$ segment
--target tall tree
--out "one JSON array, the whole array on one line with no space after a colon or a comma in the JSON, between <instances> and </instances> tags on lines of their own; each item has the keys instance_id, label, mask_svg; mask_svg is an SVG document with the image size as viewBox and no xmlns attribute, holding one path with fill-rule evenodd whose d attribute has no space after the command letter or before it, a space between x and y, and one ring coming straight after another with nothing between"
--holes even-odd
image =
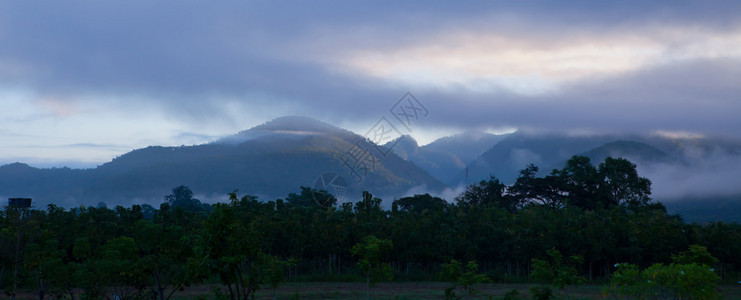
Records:
<instances>
[{"instance_id":1,"label":"tall tree","mask_svg":"<svg viewBox=\"0 0 741 300\"><path fill-rule=\"evenodd\" d=\"M574 156L568 160L565 167L557 172L562 180L562 189L567 193L568 204L586 209L593 209L607 207L606 199L600 195L600 187L601 181L597 170L588 157L584 156Z\"/></svg>"},{"instance_id":2,"label":"tall tree","mask_svg":"<svg viewBox=\"0 0 741 300\"><path fill-rule=\"evenodd\" d=\"M108 287L108 293L112 299L123 299L130 297L134 294L140 292L144 286L143 274L139 268L138 259L139 258L134 239L130 237L118 237L110 240L100 247L100 251L94 264L101 281L104 285Z\"/></svg>"},{"instance_id":3,"label":"tall tree","mask_svg":"<svg viewBox=\"0 0 741 300\"><path fill-rule=\"evenodd\" d=\"M191 236L185 234L183 228L177 225L167 226L161 223L154 223L148 220L140 220L135 224L134 233L137 248L139 252L139 264L143 272L151 276L151 285L156 292L158 300L170 299L175 292L183 290L189 283L185 268L186 263L192 252ZM171 289L166 294L167 288Z\"/></svg>"},{"instance_id":4,"label":"tall tree","mask_svg":"<svg viewBox=\"0 0 741 300\"><path fill-rule=\"evenodd\" d=\"M171 194L165 196L165 200L171 207L176 208L181 208L187 211L194 212L198 212L203 210L203 206L200 200L196 199L192 191L188 186L180 185L180 186L173 188Z\"/></svg>"},{"instance_id":5,"label":"tall tree","mask_svg":"<svg viewBox=\"0 0 741 300\"><path fill-rule=\"evenodd\" d=\"M484 180L466 187L465 191L455 199L459 205L472 206L496 206L511 212L515 212L521 205L520 198L512 196L506 193L506 186L501 181L492 175L488 180Z\"/></svg>"},{"instance_id":6,"label":"tall tree","mask_svg":"<svg viewBox=\"0 0 741 300\"><path fill-rule=\"evenodd\" d=\"M512 186L508 190L516 203L533 203L538 204L557 210L564 207L566 203L566 195L564 195L564 178L560 172L555 170L549 175L545 177L537 177L536 175L540 169L536 166L531 164L524 169L520 171L520 175Z\"/></svg>"},{"instance_id":7,"label":"tall tree","mask_svg":"<svg viewBox=\"0 0 741 300\"><path fill-rule=\"evenodd\" d=\"M259 227L260 221L247 213L259 206L256 197L246 196L240 200L233 191L230 195L230 204L216 204L213 211L209 216L194 250L194 254L188 263L190 272L196 274L198 279L202 280L207 278L212 274L216 274L227 287L232 299L248 299L258 289L260 284L266 279L259 275L264 272L265 254L263 247L263 238Z\"/></svg>"},{"instance_id":8,"label":"tall tree","mask_svg":"<svg viewBox=\"0 0 741 300\"><path fill-rule=\"evenodd\" d=\"M380 280L389 280L393 278L393 271L388 263L383 262L385 256L389 254L393 247L392 241L385 239L380 239L372 235L370 235L365 237L363 241L353 246L350 252L359 259L358 264L359 268L366 274L367 288L367 299L370 299L370 289L373 284Z\"/></svg>"},{"instance_id":9,"label":"tall tree","mask_svg":"<svg viewBox=\"0 0 741 300\"><path fill-rule=\"evenodd\" d=\"M420 215L424 213L431 213L435 211L444 209L447 205L447 202L443 199L429 195L428 193L423 195L416 195L408 197L404 197L394 201L393 203L397 205L400 210L408 212L415 214Z\"/></svg>"},{"instance_id":10,"label":"tall tree","mask_svg":"<svg viewBox=\"0 0 741 300\"><path fill-rule=\"evenodd\" d=\"M647 206L650 201L651 187L651 183L649 179L639 176L635 165L626 159L607 157L604 162L599 164L598 174L602 181L601 188L603 192L602 195L607 197L606 202L610 205L620 205L634 209Z\"/></svg>"},{"instance_id":11,"label":"tall tree","mask_svg":"<svg viewBox=\"0 0 741 300\"><path fill-rule=\"evenodd\" d=\"M455 290L457 286L462 286L466 292L466 300L478 293L474 287L475 284L491 282L490 278L484 274L479 274L479 265L474 261L470 261L464 266L458 260L452 260L448 263L441 265L440 278L451 281L455 284L445 290L446 299L451 299L455 298L454 290Z\"/></svg>"}]
</instances>

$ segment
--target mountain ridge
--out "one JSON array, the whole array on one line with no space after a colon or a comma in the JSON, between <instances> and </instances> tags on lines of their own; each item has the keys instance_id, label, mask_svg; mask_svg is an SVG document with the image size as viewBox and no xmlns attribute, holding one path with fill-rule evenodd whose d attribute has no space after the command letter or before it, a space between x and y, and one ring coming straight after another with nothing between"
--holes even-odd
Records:
<instances>
[{"instance_id":1,"label":"mountain ridge","mask_svg":"<svg viewBox=\"0 0 741 300\"><path fill-rule=\"evenodd\" d=\"M387 148L394 146L392 150L399 156L416 164L433 176L442 181L449 184L455 184L455 175L466 168L466 161L471 161L480 155L500 141L505 138L508 134L496 135L480 131L469 131L463 133L440 138L424 146L419 146L417 142L410 136L404 135L384 145Z\"/></svg>"},{"instance_id":2,"label":"mountain ridge","mask_svg":"<svg viewBox=\"0 0 741 300\"><path fill-rule=\"evenodd\" d=\"M196 193L216 195L224 195L236 189L268 200L286 196L291 192L297 192L300 186L312 186L314 180L326 172L335 172L347 177L351 190L359 195L361 190L368 190L380 195L402 195L413 187L424 186L431 190L442 190L445 185L412 163L404 160L392 153L378 159L369 170L353 173L346 167L350 150L357 146L369 151L374 150L376 146L358 135L323 122L307 118L289 117L259 125L239 133L263 131L279 133L254 137L240 142L223 143L218 141L200 145L174 147L152 146L133 150L93 169L41 169L22 164L0 166L0 196L22 196L35 198L40 204L57 203L61 206L74 206L102 201L124 203L138 199L156 203L174 187L180 185L191 186ZM299 129L308 129L322 134L293 133ZM301 124L292 124L292 120L299 120ZM359 173L363 178L355 178Z\"/></svg>"},{"instance_id":3,"label":"mountain ridge","mask_svg":"<svg viewBox=\"0 0 741 300\"><path fill-rule=\"evenodd\" d=\"M94 204L100 201L114 204L148 203L157 205L174 186L189 185L195 193L211 200L225 201L226 194L235 190L269 200L286 197L290 193L298 192L301 186L309 187L325 173L340 174L349 185L349 200L356 200L362 190L367 190L382 198L391 199L406 196L413 191L435 193L460 186L466 180L465 171L469 168L468 182L477 182L493 175L510 185L526 165L532 163L541 168L541 176L561 167L573 155L588 156L596 166L607 157L623 157L638 165L641 174L656 183L654 197L660 200L689 199L698 195L714 200L715 194L701 195L694 186L681 189L694 193L686 195L676 191L676 179L688 184L692 178L718 185L732 177L741 167L741 142L703 138L675 138L658 135L575 135L547 133L518 132L502 135L470 132L442 138L421 147L413 137L406 135L380 146L355 133L330 124L305 117L280 117L210 143L188 146L151 146L130 151L94 168L83 169L59 168L36 168L20 162L0 166L0 197L31 197L39 207L52 202L63 207ZM358 154L358 149L372 153L377 160L360 178L348 166L348 156ZM731 196L736 189L720 186L722 192ZM477 155L468 165L463 159ZM675 206L685 213L690 210L683 206ZM389 151L375 152L379 146ZM717 179L716 172L724 176Z\"/></svg>"}]
</instances>

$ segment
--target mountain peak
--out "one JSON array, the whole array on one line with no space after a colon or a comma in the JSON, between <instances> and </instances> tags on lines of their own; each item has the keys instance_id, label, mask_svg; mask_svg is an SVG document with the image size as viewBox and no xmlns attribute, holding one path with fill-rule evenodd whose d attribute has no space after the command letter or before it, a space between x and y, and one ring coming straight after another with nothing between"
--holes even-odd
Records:
<instances>
[{"instance_id":1,"label":"mountain peak","mask_svg":"<svg viewBox=\"0 0 741 300\"><path fill-rule=\"evenodd\" d=\"M400 136L393 140L383 145L385 147L397 146L401 146L405 148L416 148L418 147L418 143L412 136L408 135L404 135Z\"/></svg>"},{"instance_id":2,"label":"mountain peak","mask_svg":"<svg viewBox=\"0 0 741 300\"><path fill-rule=\"evenodd\" d=\"M383 147L392 149L392 151L402 158L407 160L411 157L416 155L418 151L419 147L417 142L414 138L409 135L403 135L383 145Z\"/></svg>"},{"instance_id":3,"label":"mountain peak","mask_svg":"<svg viewBox=\"0 0 741 300\"><path fill-rule=\"evenodd\" d=\"M592 163L597 164L603 161L608 157L629 159L633 163L673 162L671 157L666 153L650 145L641 142L624 140L618 140L601 145L581 154L579 154L592 158Z\"/></svg>"},{"instance_id":4,"label":"mountain peak","mask_svg":"<svg viewBox=\"0 0 741 300\"><path fill-rule=\"evenodd\" d=\"M216 143L238 144L250 140L267 137L281 136L286 137L300 137L316 135L331 134L337 134L346 132L345 130L330 124L318 120L303 116L286 116L277 118L230 136L225 137L215 142Z\"/></svg>"},{"instance_id":5,"label":"mountain peak","mask_svg":"<svg viewBox=\"0 0 741 300\"><path fill-rule=\"evenodd\" d=\"M0 166L1 167L3 168L17 170L34 169L34 168L27 164L18 162L14 162L16 163L12 163Z\"/></svg>"},{"instance_id":6,"label":"mountain peak","mask_svg":"<svg viewBox=\"0 0 741 300\"><path fill-rule=\"evenodd\" d=\"M439 152L444 152L453 153L463 162L467 164L473 161L480 155L488 150L492 147L512 134L505 134L497 135L482 131L472 131L468 131L450 136L445 137L438 139L422 147L427 150Z\"/></svg>"},{"instance_id":7,"label":"mountain peak","mask_svg":"<svg viewBox=\"0 0 741 300\"><path fill-rule=\"evenodd\" d=\"M286 116L282 117L279 117L249 129L251 131L256 130L279 131L311 132L324 132L322 133L340 131L341 129L332 125L315 119L303 116Z\"/></svg>"},{"instance_id":8,"label":"mountain peak","mask_svg":"<svg viewBox=\"0 0 741 300\"><path fill-rule=\"evenodd\" d=\"M462 133L451 136L450 135L451 138L468 139L473 141L477 141L481 139L493 136L497 136L497 134L494 134L490 133L480 130L470 130Z\"/></svg>"}]
</instances>

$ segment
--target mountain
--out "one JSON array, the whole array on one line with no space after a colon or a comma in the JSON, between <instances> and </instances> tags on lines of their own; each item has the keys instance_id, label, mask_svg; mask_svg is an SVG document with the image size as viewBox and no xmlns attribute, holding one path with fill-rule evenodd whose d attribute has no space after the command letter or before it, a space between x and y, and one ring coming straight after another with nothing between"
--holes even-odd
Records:
<instances>
[{"instance_id":1,"label":"mountain","mask_svg":"<svg viewBox=\"0 0 741 300\"><path fill-rule=\"evenodd\" d=\"M684 197L677 199L673 199L670 201L663 201L668 213L681 215L686 222L704 223L721 221L726 222L734 222L741 223L741 195L729 195L731 196L699 197Z\"/></svg>"},{"instance_id":2,"label":"mountain","mask_svg":"<svg viewBox=\"0 0 741 300\"><path fill-rule=\"evenodd\" d=\"M618 137L607 135L575 136L562 134L527 133L518 131L507 136L497 143L468 165L469 175L469 182L474 182L485 179L492 175L509 184L513 183L519 174L519 170L523 169L529 164L534 164L542 168L546 168L550 166L555 166L575 155L597 147L606 143L616 141ZM460 172L457 177L457 183L462 183L466 180L464 172Z\"/></svg>"},{"instance_id":3,"label":"mountain","mask_svg":"<svg viewBox=\"0 0 741 300\"><path fill-rule=\"evenodd\" d=\"M598 163L603 161L608 157L618 158L618 157L627 159L635 163L649 164L654 163L671 163L676 160L673 159L666 153L652 146L641 142L621 140L607 143L583 153L579 154L580 155L589 157L593 163Z\"/></svg>"},{"instance_id":4,"label":"mountain","mask_svg":"<svg viewBox=\"0 0 741 300\"><path fill-rule=\"evenodd\" d=\"M465 168L465 164L453 153L431 151L423 147L419 147L415 139L407 135L405 135L387 143L384 147L388 148L392 147L391 151L400 157L418 166L439 180L444 182L447 177Z\"/></svg>"},{"instance_id":5,"label":"mountain","mask_svg":"<svg viewBox=\"0 0 741 300\"><path fill-rule=\"evenodd\" d=\"M240 132L220 139L213 143L222 144L239 144L251 140L269 140L292 139L311 136L331 134L346 139L356 137L354 133L320 121L311 118L300 116L288 116L274 119L270 121Z\"/></svg>"},{"instance_id":6,"label":"mountain","mask_svg":"<svg viewBox=\"0 0 741 300\"><path fill-rule=\"evenodd\" d=\"M384 147L389 148L393 147L392 151L400 157L414 163L436 178L444 182L449 182L460 172L465 169L466 164L470 162L500 141L506 137L506 135L496 135L483 132L466 132L464 133L441 138L427 145L420 147L416 141L411 136L405 135L387 143Z\"/></svg>"},{"instance_id":7,"label":"mountain","mask_svg":"<svg viewBox=\"0 0 741 300\"><path fill-rule=\"evenodd\" d=\"M445 137L438 139L427 145L423 146L427 151L449 153L454 155L466 164L470 163L492 147L510 135L508 134L500 134L498 135L480 131L469 131L463 133Z\"/></svg>"},{"instance_id":8,"label":"mountain","mask_svg":"<svg viewBox=\"0 0 741 300\"><path fill-rule=\"evenodd\" d=\"M238 189L240 194L252 194L266 200L287 196L290 192L298 192L300 186L310 186L325 173L336 173L345 178L349 189L348 200L366 190L383 197L402 197L409 189L422 186L431 191L444 189L445 185L415 165L391 153L384 157L375 153L376 160L368 163L369 169L359 177L352 174L344 162L354 163L348 151L359 148L374 154L377 146L353 133L319 121L302 117L283 117L208 144L176 147L153 146L132 151L94 169L38 169L19 163L0 167L0 197L32 197L36 206L52 203L67 207L94 204L102 200L110 205L148 202L156 204L177 185L186 185L202 197L224 200L226 194Z\"/></svg>"},{"instance_id":9,"label":"mountain","mask_svg":"<svg viewBox=\"0 0 741 300\"><path fill-rule=\"evenodd\" d=\"M548 173L554 168L561 168L572 155L582 155L590 157L593 163L598 164L608 156L625 158L641 166L670 166L687 168L718 157L741 157L741 143L729 140L691 137L684 138L655 135L574 135L547 133L530 133L518 131L504 138L468 165L470 182L481 180L493 175L506 183L513 183L520 171L529 164L535 164L541 168L541 175ZM459 172L458 176L460 184L466 174Z\"/></svg>"},{"instance_id":10,"label":"mountain","mask_svg":"<svg viewBox=\"0 0 741 300\"><path fill-rule=\"evenodd\" d=\"M594 166L604 162L607 157L618 158L623 158L628 160L637 165L646 166L657 164L661 164L674 165L683 163L678 158L670 155L648 144L641 142L621 140L609 142L587 151L575 155L577 155L589 157ZM553 169L562 169L566 164L567 159L556 164L542 170L542 173L546 173Z\"/></svg>"},{"instance_id":11,"label":"mountain","mask_svg":"<svg viewBox=\"0 0 741 300\"><path fill-rule=\"evenodd\" d=\"M741 205L741 189L733 179L741 176L741 141L709 137L682 137L652 134L648 135L576 135L545 133L514 132L497 143L469 165L469 183L485 179L492 174L507 184L514 183L520 171L529 164L534 164L541 168L539 176L547 175L553 169L562 168L568 159L575 155L588 156L595 165L604 161L607 156L625 158L636 164L640 175L652 181L652 198L665 204L669 213L679 214L688 221L706 222L714 220L740 221L736 208ZM458 175L459 181L453 185L464 183L465 174L462 170Z\"/></svg>"},{"instance_id":12,"label":"mountain","mask_svg":"<svg viewBox=\"0 0 741 300\"><path fill-rule=\"evenodd\" d=\"M508 184L513 183L521 170L531 163L541 167L541 176L563 166L572 155L586 155L597 165L609 156L626 158L637 164L639 173L653 182L653 198L667 204L670 213L679 213L688 220L702 221L716 219L735 220L729 212L738 206L741 192L735 179L741 177L741 141L699 137L675 137L664 135L580 135L522 132L501 135L473 132L442 138L422 147L411 136L401 136L398 140L379 146L354 133L323 122L303 117L286 117L276 119L207 144L175 147L152 146L131 151L93 169L48 168L40 169L21 163L0 166L0 198L17 197L31 197L40 209L50 202L65 207L95 204L102 201L110 205L141 203L158 205L174 186L187 185L204 201L225 200L226 194L238 189L240 194L254 194L265 200L272 200L299 191L300 186L312 186L328 178L342 177L348 188L347 201L353 201L365 189L387 200L407 195L410 191L439 192L449 185L457 185L466 181L466 165L469 172L469 183L485 179L491 174ZM352 173L348 166L360 166L351 158L367 151L376 160L364 160L369 170Z\"/></svg>"}]
</instances>

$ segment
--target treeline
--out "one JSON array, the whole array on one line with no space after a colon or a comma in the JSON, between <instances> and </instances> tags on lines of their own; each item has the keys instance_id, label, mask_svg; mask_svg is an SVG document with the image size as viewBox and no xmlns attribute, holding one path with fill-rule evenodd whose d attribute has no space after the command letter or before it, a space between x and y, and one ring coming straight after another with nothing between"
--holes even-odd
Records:
<instances>
[{"instance_id":1,"label":"treeline","mask_svg":"<svg viewBox=\"0 0 741 300\"><path fill-rule=\"evenodd\" d=\"M189 188L182 186L175 188L158 209L145 205L110 209L103 207L80 207L67 210L51 205L44 210L26 210L9 207L0 216L0 283L6 294L12 296L19 290L33 290L42 298L49 295L59 298L145 298L166 299L193 284L222 283L231 299L248 298L258 288L274 287L283 280L338 280L358 278L357 257L352 256L351 249L370 235L391 241L393 249L383 260L389 262L397 280L434 280L440 272L440 266L453 260L478 262L481 271L498 282L527 279L533 259L546 259L548 250L555 249L565 256L577 255L583 258L577 272L590 279L603 278L614 272L619 262L643 267L671 261L671 255L685 251L692 245L703 245L719 261L714 267L720 277L735 276L741 268L741 227L735 223L686 224L679 216L668 215L663 205L650 200L650 181L637 175L635 165L626 160L608 158L596 167L585 157L575 156L561 169L538 177L538 167L531 165L523 170L514 185L506 186L493 177L470 186L451 203L427 194L393 200L390 210L384 210L379 199L366 192L354 203L337 203L330 199L330 207L319 205L314 189L302 187L300 193L273 201L260 201L254 196L231 193L227 203L205 204L194 198Z\"/></svg>"}]
</instances>

